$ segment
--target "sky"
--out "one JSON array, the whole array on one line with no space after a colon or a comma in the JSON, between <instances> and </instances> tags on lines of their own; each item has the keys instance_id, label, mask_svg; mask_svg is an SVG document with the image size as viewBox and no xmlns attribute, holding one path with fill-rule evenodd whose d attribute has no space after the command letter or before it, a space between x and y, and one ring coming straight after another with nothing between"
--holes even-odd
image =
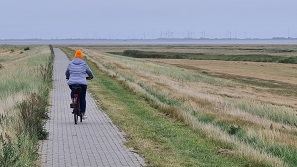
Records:
<instances>
[{"instance_id":1,"label":"sky","mask_svg":"<svg viewBox=\"0 0 297 167\"><path fill-rule=\"evenodd\" d=\"M208 38L257 38L288 37L297 38L297 12L296 8L297 4L297 0L45 0L1 0L0 21L0 39L30 39L34 38L43 39L95 38L98 39L129 39L182 38L199 38L203 37Z\"/></svg>"}]
</instances>

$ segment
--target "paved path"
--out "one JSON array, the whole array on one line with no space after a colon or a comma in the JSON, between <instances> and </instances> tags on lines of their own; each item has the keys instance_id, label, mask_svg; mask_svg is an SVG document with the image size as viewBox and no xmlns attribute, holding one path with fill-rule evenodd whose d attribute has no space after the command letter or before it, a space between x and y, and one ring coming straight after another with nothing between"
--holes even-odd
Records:
<instances>
[{"instance_id":1,"label":"paved path","mask_svg":"<svg viewBox=\"0 0 297 167\"><path fill-rule=\"evenodd\" d=\"M73 116L69 107L70 97L70 89L69 89L65 79L65 71L69 61L64 53L59 49L55 48L54 79L53 91L51 93L52 103L49 115L50 118L46 124L46 128L49 133L49 139L43 141L40 147L42 166L61 167L73 167L77 166L84 167L101 167L105 166L114 167L131 166L135 167L144 165L144 161L136 154L129 151L130 150L123 145L125 141L123 135L111 121L106 114L99 110L91 96L87 92L87 106L86 115L88 115L88 119L84 120L76 125L74 123Z\"/></svg>"}]
</instances>

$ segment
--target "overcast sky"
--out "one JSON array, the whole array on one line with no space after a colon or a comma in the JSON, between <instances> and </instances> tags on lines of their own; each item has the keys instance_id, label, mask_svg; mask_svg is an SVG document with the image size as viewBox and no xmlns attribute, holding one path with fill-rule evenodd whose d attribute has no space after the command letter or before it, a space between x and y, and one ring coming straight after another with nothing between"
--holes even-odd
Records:
<instances>
[{"instance_id":1,"label":"overcast sky","mask_svg":"<svg viewBox=\"0 0 297 167\"><path fill-rule=\"evenodd\" d=\"M167 37L184 38L189 37L198 38L202 37L213 38L260 38L283 37L297 37L297 0L1 0L0 21L0 39L12 39L35 38L49 39L76 38L117 38L121 39L126 38L152 38Z\"/></svg>"}]
</instances>

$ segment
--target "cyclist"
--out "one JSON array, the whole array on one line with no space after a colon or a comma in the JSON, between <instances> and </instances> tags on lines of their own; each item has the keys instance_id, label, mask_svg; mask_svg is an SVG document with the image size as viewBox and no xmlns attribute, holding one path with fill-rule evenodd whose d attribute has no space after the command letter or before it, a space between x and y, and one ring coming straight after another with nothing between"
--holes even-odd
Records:
<instances>
[{"instance_id":1,"label":"cyclist","mask_svg":"<svg viewBox=\"0 0 297 167\"><path fill-rule=\"evenodd\" d=\"M67 69L65 73L66 77L66 78L70 79L68 81L69 88L72 90L72 86L77 84L81 86L82 90L80 94L80 106L83 119L86 119L87 117L85 113L86 109L86 96L87 84L86 75L87 73L90 79L94 78L93 77L93 74L91 70L87 64L82 58L83 58L83 54L82 54L81 50L76 50L76 52L73 60L69 62ZM72 92L71 90L71 98L74 98L73 90Z\"/></svg>"}]
</instances>

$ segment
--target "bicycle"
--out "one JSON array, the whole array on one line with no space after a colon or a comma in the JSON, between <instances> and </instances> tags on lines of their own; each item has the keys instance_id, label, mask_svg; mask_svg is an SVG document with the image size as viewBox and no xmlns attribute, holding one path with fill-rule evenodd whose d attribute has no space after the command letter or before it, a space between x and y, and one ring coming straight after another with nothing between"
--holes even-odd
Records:
<instances>
[{"instance_id":1,"label":"bicycle","mask_svg":"<svg viewBox=\"0 0 297 167\"><path fill-rule=\"evenodd\" d=\"M74 95L74 98L72 98L72 103L70 104L70 108L73 108L73 112L72 113L74 116L74 122L76 125L78 121L78 117L80 117L80 122L82 122L83 115L82 115L80 107L80 94L82 89L80 85L78 84L72 86L72 91ZM87 77L86 78L87 80L91 80L93 78ZM68 79L67 77L66 79Z\"/></svg>"}]
</instances>

